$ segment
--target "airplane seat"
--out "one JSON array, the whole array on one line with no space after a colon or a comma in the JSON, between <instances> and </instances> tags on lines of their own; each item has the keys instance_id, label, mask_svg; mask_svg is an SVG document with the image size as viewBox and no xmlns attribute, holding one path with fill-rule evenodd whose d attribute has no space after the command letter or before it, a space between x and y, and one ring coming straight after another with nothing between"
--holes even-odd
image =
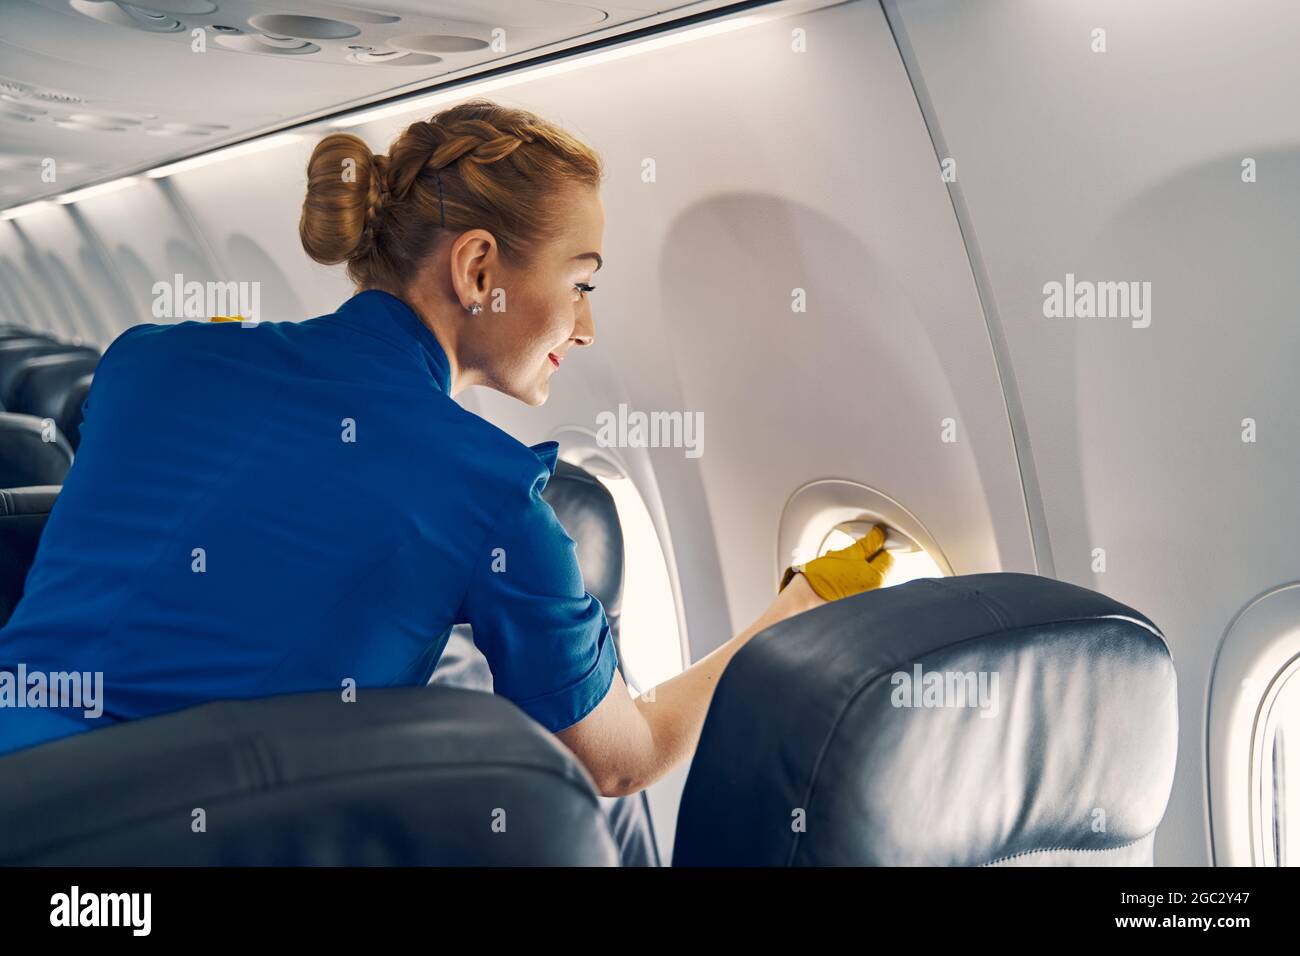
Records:
<instances>
[{"instance_id":1,"label":"airplane seat","mask_svg":"<svg viewBox=\"0 0 1300 956\"><path fill-rule=\"evenodd\" d=\"M8 621L21 596L28 571L33 561L41 533L61 487L54 485L0 489L0 627Z\"/></svg>"},{"instance_id":2,"label":"airplane seat","mask_svg":"<svg viewBox=\"0 0 1300 956\"><path fill-rule=\"evenodd\" d=\"M621 668L623 656L619 637L625 560L622 528L613 496L597 478L584 469L561 459L557 460L555 470L542 492L542 496L552 508L567 534L575 541L577 556L586 589L601 602L617 649Z\"/></svg>"},{"instance_id":3,"label":"airplane seat","mask_svg":"<svg viewBox=\"0 0 1300 956\"><path fill-rule=\"evenodd\" d=\"M0 756L0 865L74 866L241 865L618 866L617 851L587 773L568 749L505 698L453 688L361 688L350 703L337 690L213 702L169 714L128 721Z\"/></svg>"},{"instance_id":4,"label":"airplane seat","mask_svg":"<svg viewBox=\"0 0 1300 956\"><path fill-rule=\"evenodd\" d=\"M93 372L100 358L99 354L69 353L57 353L27 359L16 368L11 388L13 401L8 410L55 420L56 425L62 416L67 396L73 385L82 377Z\"/></svg>"},{"instance_id":5,"label":"airplane seat","mask_svg":"<svg viewBox=\"0 0 1300 956\"><path fill-rule=\"evenodd\" d=\"M586 589L601 602L618 653L619 671L624 674L624 652L620 636L620 629L625 563L624 538L616 504L611 493L596 477L584 469L563 460L557 460L555 470L542 492L542 496L552 508L565 531L575 541L575 551ZM607 813L624 866L661 866L647 794L641 792L623 797L597 796Z\"/></svg>"},{"instance_id":6,"label":"airplane seat","mask_svg":"<svg viewBox=\"0 0 1300 956\"><path fill-rule=\"evenodd\" d=\"M734 657L719 682L681 799L673 865L764 865L1151 866L1155 833L1171 793L1177 746L1176 676L1167 643L1148 617L1097 592L1039 575L1006 572L923 579L833 602L776 624L755 637Z\"/></svg>"},{"instance_id":7,"label":"airplane seat","mask_svg":"<svg viewBox=\"0 0 1300 956\"><path fill-rule=\"evenodd\" d=\"M83 420L82 406L89 393L93 379L93 373L87 373L78 378L69 387L65 397L63 406L56 420L58 428L68 441L74 452L78 449L80 441L80 426Z\"/></svg>"},{"instance_id":8,"label":"airplane seat","mask_svg":"<svg viewBox=\"0 0 1300 956\"><path fill-rule=\"evenodd\" d=\"M0 374L7 374L7 370L13 365L35 355L66 351L73 347L60 342L49 336L38 332L21 332L0 338ZM0 386L0 399L3 395L4 389Z\"/></svg>"},{"instance_id":9,"label":"airplane seat","mask_svg":"<svg viewBox=\"0 0 1300 956\"><path fill-rule=\"evenodd\" d=\"M425 693L440 700L448 693L485 699L493 704L438 705L436 723L406 700L372 711L375 716L348 723L348 753L380 750L398 764L403 741L446 735L441 751L434 740L409 755L413 765L432 753L474 764L444 786L455 811L444 813L428 803L445 791L414 797L397 772L381 775L376 767L357 768L352 778L322 785L298 820L298 796L275 798L261 791L301 785L272 773L282 767L330 776L341 759L319 741L338 736L326 724L313 728L306 711L351 712L335 692L208 704L175 714L123 723L0 757L0 830L30 829L43 817L89 817L96 826L53 820L0 863L119 865L154 861L181 864L346 863L525 864L658 866L659 859L645 794L614 798L597 795L581 768L576 773L586 788L581 799L550 795L523 770L518 799L478 795L500 793L519 750L539 749L541 762L555 763L554 750L561 750L570 782L580 764L563 745L503 698L492 695L491 675L466 626L456 626ZM560 461L543 494L575 542L584 574L616 614L622 597L622 536L608 491L583 470ZM176 835L176 806L149 796L166 778L189 779L198 767L206 774L206 788L192 797L193 806L220 803L235 822L212 847L194 846ZM56 489L14 489L11 510L34 516L29 526L0 520L0 553L15 555L3 566L5 592L15 605ZM522 845L476 837L480 815L527 805L525 827L554 812L557 822L527 830ZM191 755L183 746L197 728L221 722L229 724L227 735L201 740ZM274 749L261 742L282 717L288 724ZM87 778L56 768L91 760ZM395 692L421 689L360 690L358 702ZM127 809L143 799L144 821L130 823ZM34 788L6 787L3 780L40 780ZM95 807L95 790L106 792L106 818ZM56 815L36 811L40 805L63 807ZM371 774L380 778L371 791L363 789ZM45 491L44 514L34 493ZM430 765L429 780L442 779Z\"/></svg>"},{"instance_id":10,"label":"airplane seat","mask_svg":"<svg viewBox=\"0 0 1300 956\"><path fill-rule=\"evenodd\" d=\"M580 467L558 459L555 470L541 493L574 543L586 589L601 602L617 645L623 586L624 546L621 525L612 495L594 476ZM661 866L646 794L640 793L623 797L597 796L607 814L623 866ZM454 627L430 682L492 693L493 683L488 663L472 642L472 630L467 624ZM619 647L620 670L622 666L622 653Z\"/></svg>"},{"instance_id":11,"label":"airplane seat","mask_svg":"<svg viewBox=\"0 0 1300 956\"><path fill-rule=\"evenodd\" d=\"M0 329L0 343L20 339L36 339L46 341L55 341L52 337L44 333L26 328L18 325L10 325Z\"/></svg>"},{"instance_id":12,"label":"airplane seat","mask_svg":"<svg viewBox=\"0 0 1300 956\"><path fill-rule=\"evenodd\" d=\"M50 431L50 441L45 440L43 419L34 416L0 411L0 488L16 488L37 485L61 485L73 461L73 449L56 427Z\"/></svg>"},{"instance_id":13,"label":"airplane seat","mask_svg":"<svg viewBox=\"0 0 1300 956\"><path fill-rule=\"evenodd\" d=\"M41 344L32 344L6 349L6 343L0 343L0 399L8 410L19 410L18 389L30 366L30 360L46 356L58 356L72 358L92 358L97 362L100 353L92 347L72 346L59 343L48 342Z\"/></svg>"}]
</instances>

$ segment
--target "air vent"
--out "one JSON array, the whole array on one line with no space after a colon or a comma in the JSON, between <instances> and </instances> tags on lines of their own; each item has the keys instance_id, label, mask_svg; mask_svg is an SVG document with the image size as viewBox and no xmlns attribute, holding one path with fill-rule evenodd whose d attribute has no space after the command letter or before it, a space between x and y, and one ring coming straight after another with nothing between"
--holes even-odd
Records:
<instances>
[{"instance_id":1,"label":"air vent","mask_svg":"<svg viewBox=\"0 0 1300 956\"><path fill-rule=\"evenodd\" d=\"M250 17L248 23L258 30L267 33L316 40L328 40L343 39L359 35L359 28L343 21L317 17L279 14L264 14Z\"/></svg>"},{"instance_id":2,"label":"air vent","mask_svg":"<svg viewBox=\"0 0 1300 956\"><path fill-rule=\"evenodd\" d=\"M189 15L202 15L216 12L218 6L209 0L136 0L130 5L144 10L162 14Z\"/></svg>"},{"instance_id":3,"label":"air vent","mask_svg":"<svg viewBox=\"0 0 1300 956\"><path fill-rule=\"evenodd\" d=\"M47 102L68 105L84 106L88 104L84 98L71 94L49 90L37 90L30 94L32 98L38 99Z\"/></svg>"},{"instance_id":4,"label":"air vent","mask_svg":"<svg viewBox=\"0 0 1300 956\"><path fill-rule=\"evenodd\" d=\"M113 0L69 0L70 6L79 13L104 23L154 33L175 33L184 29L183 24L173 16Z\"/></svg>"},{"instance_id":5,"label":"air vent","mask_svg":"<svg viewBox=\"0 0 1300 956\"><path fill-rule=\"evenodd\" d=\"M302 40L291 38L244 35L219 35L214 39L218 45L241 52L271 55L307 55L319 52L321 48L315 44Z\"/></svg>"},{"instance_id":6,"label":"air vent","mask_svg":"<svg viewBox=\"0 0 1300 956\"><path fill-rule=\"evenodd\" d=\"M417 66L430 65L442 62L440 57L424 54L393 50L370 53L362 52L348 53L347 61L364 65L405 66Z\"/></svg>"},{"instance_id":7,"label":"air vent","mask_svg":"<svg viewBox=\"0 0 1300 956\"><path fill-rule=\"evenodd\" d=\"M473 52L488 47L488 42L477 38L455 35L433 34L410 34L392 38L387 41L388 45L395 49L409 52L429 54Z\"/></svg>"}]
</instances>

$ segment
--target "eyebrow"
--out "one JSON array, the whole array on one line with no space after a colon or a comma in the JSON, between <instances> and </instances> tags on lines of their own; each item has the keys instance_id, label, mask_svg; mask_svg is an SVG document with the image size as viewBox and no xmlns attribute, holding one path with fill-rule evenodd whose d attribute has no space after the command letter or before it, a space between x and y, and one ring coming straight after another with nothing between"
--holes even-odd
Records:
<instances>
[{"instance_id":1,"label":"eyebrow","mask_svg":"<svg viewBox=\"0 0 1300 956\"><path fill-rule=\"evenodd\" d=\"M573 257L575 259L594 258L597 262L596 272L603 266L603 260L599 253L593 252L587 252Z\"/></svg>"}]
</instances>

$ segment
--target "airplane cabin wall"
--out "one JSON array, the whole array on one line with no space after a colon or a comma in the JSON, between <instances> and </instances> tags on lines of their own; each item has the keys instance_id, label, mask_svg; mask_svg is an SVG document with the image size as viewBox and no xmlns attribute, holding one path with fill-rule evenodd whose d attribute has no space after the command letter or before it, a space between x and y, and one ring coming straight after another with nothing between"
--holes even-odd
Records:
<instances>
[{"instance_id":1,"label":"airplane cabin wall","mask_svg":"<svg viewBox=\"0 0 1300 956\"><path fill-rule=\"evenodd\" d=\"M1289 2L1205 0L1096 0L1084 5L1003 1L971 4L892 1L885 4L941 140L958 167L956 191L969 209L970 241L984 265L1027 417L1058 578L1103 592L1146 613L1167 633L1179 677L1180 743L1176 785L1154 849L1157 865L1209 864L1205 783L1206 698L1215 655L1234 615L1264 591L1300 579L1300 512L1295 491L1300 467L1300 413L1295 374L1300 332L1292 313L1300 288L1294 256L1300 211L1300 118L1293 103L1300 84L1300 8ZM1150 281L1150 325L1143 329L1122 318L1044 318L1044 285L1069 273L1084 281ZM1243 442L1243 419L1256 420L1257 442ZM1106 30L1106 53L1091 51L1096 28ZM1244 183L1242 162L1256 161L1257 182ZM1095 548L1105 548L1105 572L1093 571Z\"/></svg>"},{"instance_id":2,"label":"airplane cabin wall","mask_svg":"<svg viewBox=\"0 0 1300 956\"><path fill-rule=\"evenodd\" d=\"M927 525L957 573L1045 570L1133 605L1166 630L1178 666L1183 725L1177 786L1156 845L1156 863L1204 863L1203 698L1216 644L1232 614L1258 592L1296 574L1294 480L1297 403L1287 403L1297 333L1267 303L1295 300L1297 277L1276 258L1296 220L1295 189L1297 120L1286 99L1298 69L1269 58L1257 80L1222 90L1223 75L1250 76L1246 63L1173 0L1038 14L1032 3L936 4L855 0L529 80L486 95L563 123L606 158L604 267L592 282L596 347L571 352L540 409L476 388L463 402L529 444L570 425L595 430L597 414L629 410L704 413L703 456L689 459L682 448L619 449L671 549L695 660L753 621L776 591L776 525L786 499L805 482L830 476L864 482L896 498ZM149 316L152 284L172 277L261 281L263 320L295 320L333 310L351 291L341 270L311 263L296 238L305 160L323 124L295 143L0 225L0 306L6 318L106 342ZM1042 285L1070 271L1085 279L1155 281L1153 326L1042 318ZM669 843L684 769L652 792L661 842ZM1238 41L1265 45L1273 17L1233 18L1226 4L1215 8ZM381 149L416 113L353 129ZM1236 437L1242 417L1255 416L1271 438L1249 447ZM1260 158L1261 183L1243 187L1236 164L1245 154ZM958 160L958 183L942 182L935 141ZM1103 56L1088 52L1089 30L1108 26L1113 49ZM1035 543L1029 527L1034 506L1045 514L1047 537ZM1107 548L1108 571L1092 572L1092 548ZM807 52L792 51L793 30L805 31ZM807 311L791 310L795 289L806 291ZM1028 431L1012 441L1016 406ZM1014 372L1004 392L998 362Z\"/></svg>"}]
</instances>

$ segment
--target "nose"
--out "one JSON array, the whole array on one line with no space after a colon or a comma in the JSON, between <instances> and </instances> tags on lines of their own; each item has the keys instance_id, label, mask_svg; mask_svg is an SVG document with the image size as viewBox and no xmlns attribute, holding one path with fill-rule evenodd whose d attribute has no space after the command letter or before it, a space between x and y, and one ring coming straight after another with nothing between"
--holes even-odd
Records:
<instances>
[{"instance_id":1,"label":"nose","mask_svg":"<svg viewBox=\"0 0 1300 956\"><path fill-rule=\"evenodd\" d=\"M595 336L594 323L592 318L590 305L581 310L571 338L579 346L591 346L594 342Z\"/></svg>"}]
</instances>

